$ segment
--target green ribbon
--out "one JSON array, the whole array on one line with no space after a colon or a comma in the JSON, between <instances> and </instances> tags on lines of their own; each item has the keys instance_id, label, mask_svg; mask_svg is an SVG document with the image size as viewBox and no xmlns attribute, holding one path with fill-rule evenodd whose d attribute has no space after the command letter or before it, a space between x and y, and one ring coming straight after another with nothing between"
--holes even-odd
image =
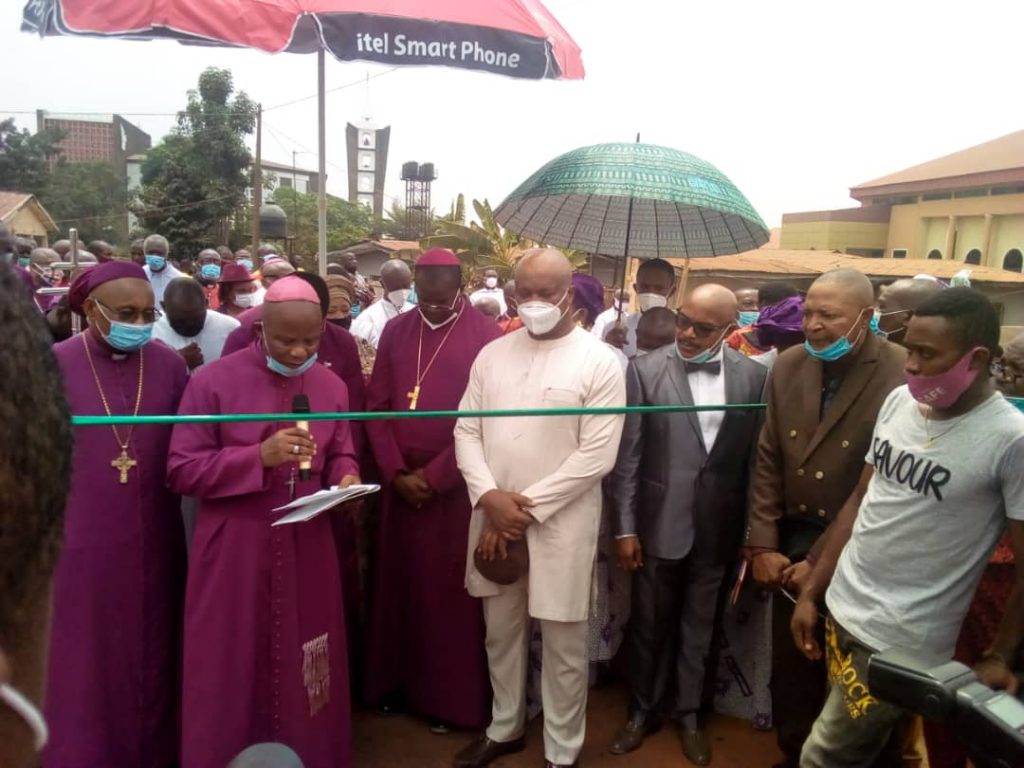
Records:
<instances>
[{"instance_id":1,"label":"green ribbon","mask_svg":"<svg viewBox=\"0 0 1024 768\"><path fill-rule=\"evenodd\" d=\"M603 408L581 408L463 411L415 411L318 413L302 414L301 419L308 421L331 421L335 420L358 421L429 418L454 418L592 415L612 415L632 413L657 413L744 410L760 410L766 407L763 403L743 404L642 406L631 406ZM72 425L79 426L128 425L191 423L228 423L268 421L275 422L296 420L297 416L291 413L253 414L193 415L150 415L134 417L129 415L101 416L76 415L72 417Z\"/></svg>"},{"instance_id":2,"label":"green ribbon","mask_svg":"<svg viewBox=\"0 0 1024 768\"><path fill-rule=\"evenodd\" d=\"M740 404L639 406L630 406L603 408L574 408L465 411L411 411L314 413L301 415L304 421L366 421L435 418L493 418L537 416L552 416L603 415L745 410L763 410L767 406L761 402ZM172 425L178 423L209 423L274 422L289 421L295 419L295 414L285 413L264 414L253 413L247 414L195 415L146 415L134 417L127 415L73 415L71 423L76 426L137 425ZM1008 398L1019 410L1024 411L1024 398Z\"/></svg>"}]
</instances>

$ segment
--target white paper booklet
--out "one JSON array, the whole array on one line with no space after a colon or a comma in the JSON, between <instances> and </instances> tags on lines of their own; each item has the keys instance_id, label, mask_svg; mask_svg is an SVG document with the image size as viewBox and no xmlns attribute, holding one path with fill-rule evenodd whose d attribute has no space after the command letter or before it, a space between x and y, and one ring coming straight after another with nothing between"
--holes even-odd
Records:
<instances>
[{"instance_id":1,"label":"white paper booklet","mask_svg":"<svg viewBox=\"0 0 1024 768\"><path fill-rule=\"evenodd\" d=\"M343 489L335 487L317 492L297 499L286 505L273 509L274 513L294 510L274 522L271 526L278 526L308 521L336 505L375 493L380 490L380 486L375 484L356 484Z\"/></svg>"}]
</instances>

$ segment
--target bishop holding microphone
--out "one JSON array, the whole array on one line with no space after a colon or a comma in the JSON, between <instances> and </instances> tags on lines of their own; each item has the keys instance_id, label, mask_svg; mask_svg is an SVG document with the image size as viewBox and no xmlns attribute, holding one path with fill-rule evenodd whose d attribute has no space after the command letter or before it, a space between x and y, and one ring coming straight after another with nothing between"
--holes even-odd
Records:
<instances>
[{"instance_id":1,"label":"bishop holding microphone","mask_svg":"<svg viewBox=\"0 0 1024 768\"><path fill-rule=\"evenodd\" d=\"M339 567L328 513L301 523L272 527L281 514L272 511L294 499L334 485L345 487L359 482L349 423L341 421L304 422L308 412L348 412L348 392L342 380L316 362L325 312L312 285L297 277L276 280L266 293L261 328L250 346L202 368L190 381L180 407L180 414L282 413L281 422L181 423L174 428L168 462L168 483L175 491L199 499L197 522L190 558L185 607L183 685L182 764L194 768L221 768L250 743L287 742L308 766L350 766L350 710L345 627Z\"/></svg>"}]
</instances>

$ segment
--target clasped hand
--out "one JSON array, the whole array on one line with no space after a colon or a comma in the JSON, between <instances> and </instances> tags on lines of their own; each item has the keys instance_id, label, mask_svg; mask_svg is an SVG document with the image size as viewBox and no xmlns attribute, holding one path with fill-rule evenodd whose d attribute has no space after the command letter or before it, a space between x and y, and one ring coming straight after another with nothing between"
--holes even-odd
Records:
<instances>
[{"instance_id":1,"label":"clasped hand","mask_svg":"<svg viewBox=\"0 0 1024 768\"><path fill-rule=\"evenodd\" d=\"M491 527L507 541L514 541L522 538L526 530L535 520L527 510L534 506L534 502L526 496L514 492L492 489L479 498L479 504L483 510Z\"/></svg>"},{"instance_id":2,"label":"clasped hand","mask_svg":"<svg viewBox=\"0 0 1024 768\"><path fill-rule=\"evenodd\" d=\"M393 489L410 505L417 508L432 499L434 495L434 491L426 477L425 471L421 468L410 472L403 472L396 474L392 482Z\"/></svg>"}]
</instances>

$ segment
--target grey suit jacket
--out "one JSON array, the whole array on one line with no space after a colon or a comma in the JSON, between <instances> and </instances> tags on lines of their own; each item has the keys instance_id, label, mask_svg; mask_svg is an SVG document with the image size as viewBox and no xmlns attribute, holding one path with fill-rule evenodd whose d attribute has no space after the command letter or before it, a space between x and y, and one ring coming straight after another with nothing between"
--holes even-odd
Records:
<instances>
[{"instance_id":1,"label":"grey suit jacket","mask_svg":"<svg viewBox=\"0 0 1024 768\"><path fill-rule=\"evenodd\" d=\"M747 491L753 453L761 423L761 412L752 410L727 411L710 455L705 446L696 412L627 414L615 470L609 478L615 536L638 535L645 553L665 559L682 559L693 550L705 561L726 562L736 558L746 515ZM692 405L693 399L685 367L672 344L633 360L626 375L628 405ZM762 402L767 368L726 347L722 361L727 403Z\"/></svg>"}]
</instances>

